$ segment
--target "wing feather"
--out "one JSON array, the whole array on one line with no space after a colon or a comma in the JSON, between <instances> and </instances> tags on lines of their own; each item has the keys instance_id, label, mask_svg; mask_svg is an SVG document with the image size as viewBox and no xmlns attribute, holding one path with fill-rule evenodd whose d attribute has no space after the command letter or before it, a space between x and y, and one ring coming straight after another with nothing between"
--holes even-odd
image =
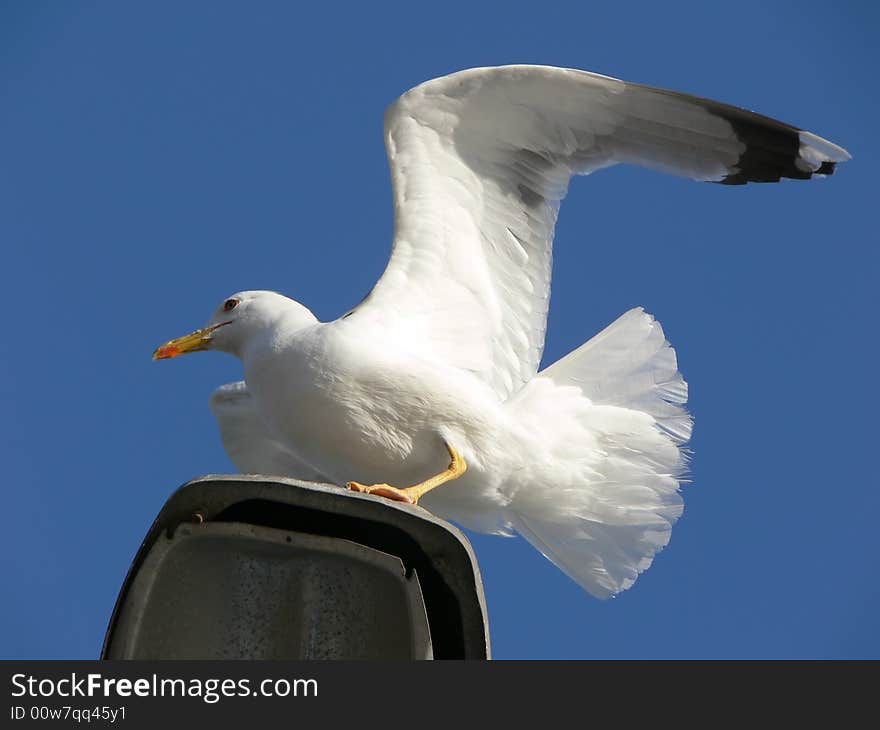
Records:
<instances>
[{"instance_id":1,"label":"wing feather","mask_svg":"<svg viewBox=\"0 0 880 730\"><path fill-rule=\"evenodd\" d=\"M394 244L386 271L369 296L352 313L364 328L374 324L377 337L390 338L417 356L441 361L476 374L504 400L537 372L542 352L549 299L553 235L559 208L572 174L586 174L615 163L632 163L699 180L735 184L832 173L836 163L850 158L845 150L808 132L748 111L698 97L627 82L587 72L539 66L508 66L467 70L421 84L403 95L385 114L385 140L391 171L395 212Z\"/></svg>"},{"instance_id":2,"label":"wing feather","mask_svg":"<svg viewBox=\"0 0 880 730\"><path fill-rule=\"evenodd\" d=\"M244 381L222 385L211 395L210 406L220 428L222 442L229 456L241 472L286 476L310 481L325 482L329 481L299 458L272 435L259 413Z\"/></svg>"}]
</instances>

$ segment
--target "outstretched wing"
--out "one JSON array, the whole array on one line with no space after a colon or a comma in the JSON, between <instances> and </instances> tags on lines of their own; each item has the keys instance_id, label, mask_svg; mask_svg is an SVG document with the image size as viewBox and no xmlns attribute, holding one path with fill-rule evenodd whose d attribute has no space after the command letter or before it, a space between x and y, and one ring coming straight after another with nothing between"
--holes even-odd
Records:
<instances>
[{"instance_id":1,"label":"outstretched wing","mask_svg":"<svg viewBox=\"0 0 880 730\"><path fill-rule=\"evenodd\" d=\"M304 480L323 482L329 481L314 469L302 461L278 441L267 428L257 409L244 381L221 385L211 396L210 407L218 422L224 447L237 468L243 473L248 473L287 476Z\"/></svg>"},{"instance_id":2,"label":"outstretched wing","mask_svg":"<svg viewBox=\"0 0 880 730\"><path fill-rule=\"evenodd\" d=\"M386 271L369 296L349 315L374 334L409 348L414 355L442 361L477 374L504 399L535 375L542 352L549 297L552 240L559 206L572 174L585 174L616 163L633 163L700 180L732 184L831 174L836 163L850 158L845 150L810 133L748 111L709 100L581 71L537 66L508 66L467 70L421 84L400 97L385 115L385 140L391 171L395 211L394 244Z\"/></svg>"}]
</instances>

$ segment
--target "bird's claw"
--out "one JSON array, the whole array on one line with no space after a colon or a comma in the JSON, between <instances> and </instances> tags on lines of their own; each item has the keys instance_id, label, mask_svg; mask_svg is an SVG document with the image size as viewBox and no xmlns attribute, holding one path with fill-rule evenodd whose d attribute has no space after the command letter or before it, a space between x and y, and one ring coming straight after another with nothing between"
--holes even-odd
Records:
<instances>
[{"instance_id":1,"label":"bird's claw","mask_svg":"<svg viewBox=\"0 0 880 730\"><path fill-rule=\"evenodd\" d=\"M346 486L353 491L384 497L393 501L403 502L409 504L417 504L417 499L412 496L404 489L400 489L384 483L380 484L366 485L357 482L351 481Z\"/></svg>"}]
</instances>

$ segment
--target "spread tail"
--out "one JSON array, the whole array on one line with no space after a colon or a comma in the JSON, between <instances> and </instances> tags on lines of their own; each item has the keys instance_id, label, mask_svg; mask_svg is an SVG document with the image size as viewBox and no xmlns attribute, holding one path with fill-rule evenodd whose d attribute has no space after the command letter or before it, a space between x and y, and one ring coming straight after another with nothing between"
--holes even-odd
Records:
<instances>
[{"instance_id":1,"label":"spread tail","mask_svg":"<svg viewBox=\"0 0 880 730\"><path fill-rule=\"evenodd\" d=\"M631 310L579 348L541 372L509 402L520 422L533 423L536 466L506 485L511 497L508 514L511 526L569 576L596 597L606 598L630 587L641 572L650 566L655 554L668 543L672 526L682 512L683 502L678 490L687 462L681 446L690 438L692 420L684 408L688 387L677 368L676 357L658 322L640 308Z\"/></svg>"}]
</instances>

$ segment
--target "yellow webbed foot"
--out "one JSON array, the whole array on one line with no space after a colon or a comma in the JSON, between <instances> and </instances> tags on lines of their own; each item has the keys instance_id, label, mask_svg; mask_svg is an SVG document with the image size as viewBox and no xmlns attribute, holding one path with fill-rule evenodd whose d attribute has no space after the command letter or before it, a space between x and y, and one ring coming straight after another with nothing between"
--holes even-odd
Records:
<instances>
[{"instance_id":1,"label":"yellow webbed foot","mask_svg":"<svg viewBox=\"0 0 880 730\"><path fill-rule=\"evenodd\" d=\"M410 504L417 504L418 498L411 495L408 490L400 489L384 483L380 484L365 485L358 482L350 481L346 486L353 491L384 497L394 501L398 501Z\"/></svg>"},{"instance_id":2,"label":"yellow webbed foot","mask_svg":"<svg viewBox=\"0 0 880 730\"><path fill-rule=\"evenodd\" d=\"M370 485L366 485L353 481L346 483L349 489L362 493L371 494L414 505L418 503L419 498L436 487L447 482L459 478L467 469L467 463L454 447L447 443L446 447L451 459L450 463L446 470L418 484L402 489L384 483Z\"/></svg>"}]
</instances>

